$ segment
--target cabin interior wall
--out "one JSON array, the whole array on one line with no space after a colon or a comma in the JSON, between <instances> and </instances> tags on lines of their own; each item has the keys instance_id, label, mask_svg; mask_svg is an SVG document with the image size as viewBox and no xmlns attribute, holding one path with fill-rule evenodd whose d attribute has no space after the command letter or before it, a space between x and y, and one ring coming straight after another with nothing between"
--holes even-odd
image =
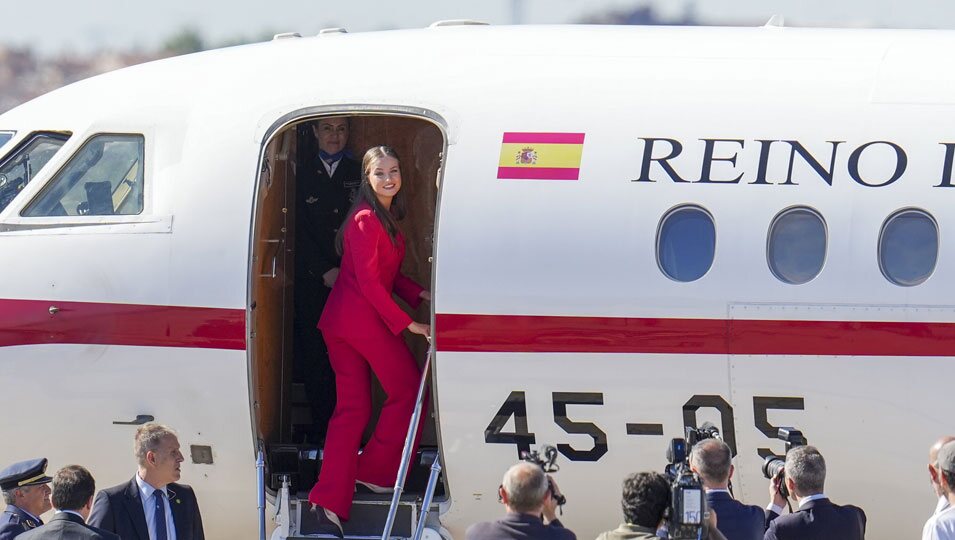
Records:
<instances>
[{"instance_id":1,"label":"cabin interior wall","mask_svg":"<svg viewBox=\"0 0 955 540\"><path fill-rule=\"evenodd\" d=\"M253 265L258 275L271 273L272 258L266 250L275 249L276 227L283 232L280 239L283 256L278 268L283 277L279 280L254 279L253 299L256 303L254 325L256 336L253 346L257 419L260 436L268 443L291 442L291 401L293 349L291 344L293 328L294 261L290 247L294 245L294 198L296 175L296 146L302 162L316 150L313 141L303 139L296 144L296 134L310 133L310 129L296 129L300 125L287 128L270 143L266 153L271 176L270 187L262 187L267 182L259 181L259 204L255 248L266 255L258 257ZM443 147L443 135L435 125L420 119L386 116L351 116L348 151L360 162L365 151L372 146L387 145L395 149L401 160L402 184L401 192L407 213L400 225L406 240L406 253L402 272L429 289L431 282L434 222L437 200L437 181ZM406 334L405 339L421 366L427 353L427 343L419 337ZM373 393L373 418L366 430L365 441L370 437L385 395L376 381ZM431 306L426 302L414 310L397 300L416 321L430 322ZM422 445L433 446L437 444L434 421L428 421L422 436ZM277 196L279 182L284 197Z\"/></svg>"}]
</instances>

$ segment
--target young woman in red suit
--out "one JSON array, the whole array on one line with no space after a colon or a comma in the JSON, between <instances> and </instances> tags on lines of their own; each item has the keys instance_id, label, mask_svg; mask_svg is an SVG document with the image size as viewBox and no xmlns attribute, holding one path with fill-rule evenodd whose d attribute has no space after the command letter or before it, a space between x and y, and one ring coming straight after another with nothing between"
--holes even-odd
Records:
<instances>
[{"instance_id":1,"label":"young woman in red suit","mask_svg":"<svg viewBox=\"0 0 955 540\"><path fill-rule=\"evenodd\" d=\"M405 252L405 242L396 222L404 216L398 193L402 187L398 156L389 146L378 146L367 150L362 163L363 179L355 202L338 236L338 246L343 255L340 272L318 324L327 345L331 364L336 377L337 401L334 413L329 423L319 480L308 495L315 507L321 532L342 535L340 519L348 520L356 483L377 492L387 492L396 480L405 437L416 399L421 373L401 334L406 329L415 334L430 336L430 325L413 321L393 300L393 293L415 308L431 294L399 271ZM362 434L371 414L371 371L378 378L387 396L372 438L359 455Z\"/></svg>"}]
</instances>

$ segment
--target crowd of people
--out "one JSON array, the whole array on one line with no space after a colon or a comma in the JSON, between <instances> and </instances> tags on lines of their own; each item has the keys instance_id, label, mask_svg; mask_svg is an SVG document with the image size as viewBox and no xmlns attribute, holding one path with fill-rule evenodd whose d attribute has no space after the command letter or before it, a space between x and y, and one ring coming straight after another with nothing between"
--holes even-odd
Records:
<instances>
[{"instance_id":1,"label":"crowd of people","mask_svg":"<svg viewBox=\"0 0 955 540\"><path fill-rule=\"evenodd\" d=\"M707 439L693 446L689 459L690 468L699 478L705 491L708 513L699 538L713 540L860 540L866 535L866 514L858 506L834 504L825 494L826 462L819 450L812 446L796 446L786 454L784 471L769 482L769 502L765 508L745 504L735 499L730 488L734 470L730 447L718 439ZM511 539L575 540L577 536L565 527L556 516L555 494L560 492L556 482L537 465L523 461L509 468L498 491L507 514L501 519L472 525L466 533L466 540ZM596 540L656 539L668 537L668 512L671 506L672 483L665 475L655 472L639 472L624 478L621 501L623 522L614 529L601 533ZM939 500L934 513L923 526L922 540L955 540L955 437L947 436L938 440L930 449L928 469L930 481Z\"/></svg>"}]
</instances>

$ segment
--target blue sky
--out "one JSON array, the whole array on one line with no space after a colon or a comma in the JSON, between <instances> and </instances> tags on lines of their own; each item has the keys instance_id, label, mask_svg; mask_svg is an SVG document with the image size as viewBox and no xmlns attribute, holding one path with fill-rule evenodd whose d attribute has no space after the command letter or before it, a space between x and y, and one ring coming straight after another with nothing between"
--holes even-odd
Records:
<instances>
[{"instance_id":1,"label":"blue sky","mask_svg":"<svg viewBox=\"0 0 955 540\"><path fill-rule=\"evenodd\" d=\"M185 26L193 26L214 42L242 36L257 36L264 32L298 31L309 35L327 26L344 26L351 31L420 27L436 20L454 18L475 18L498 24L509 24L512 19L512 0L342 0L337 2L322 0L168 0L159 3L129 0L45 0L41 2L16 2L0 34L0 44L29 45L46 53L107 48L154 48L168 36ZM699 17L713 23L757 24L766 21L772 14L783 14L790 24L841 27L873 26L911 28L955 28L955 2L949 0L698 0L522 0L525 23L561 23L575 21L586 15L611 9L651 4L663 15L675 16L684 12L691 1Z\"/></svg>"}]
</instances>

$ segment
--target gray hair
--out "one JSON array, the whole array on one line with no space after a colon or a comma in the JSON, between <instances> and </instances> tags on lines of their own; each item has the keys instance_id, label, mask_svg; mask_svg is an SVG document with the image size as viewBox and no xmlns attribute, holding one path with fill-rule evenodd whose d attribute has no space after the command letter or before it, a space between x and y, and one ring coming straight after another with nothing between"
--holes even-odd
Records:
<instances>
[{"instance_id":1,"label":"gray hair","mask_svg":"<svg viewBox=\"0 0 955 540\"><path fill-rule=\"evenodd\" d=\"M542 469L537 465L525 462L521 462L509 468L503 477L502 486L508 498L508 506L514 511L522 513L537 511L541 506L547 494L549 486L548 480Z\"/></svg>"},{"instance_id":2,"label":"gray hair","mask_svg":"<svg viewBox=\"0 0 955 540\"><path fill-rule=\"evenodd\" d=\"M156 452L165 438L169 436L176 437L177 435L173 429L167 426L159 424L150 423L144 425L137 429L134 441L134 454L140 466L145 466L147 453L151 451Z\"/></svg>"},{"instance_id":3,"label":"gray hair","mask_svg":"<svg viewBox=\"0 0 955 540\"><path fill-rule=\"evenodd\" d=\"M723 484L729 479L732 456L730 447L724 442L716 439L708 439L698 443L692 447L690 458L690 464L703 478L708 484Z\"/></svg>"},{"instance_id":4,"label":"gray hair","mask_svg":"<svg viewBox=\"0 0 955 540\"><path fill-rule=\"evenodd\" d=\"M785 462L785 476L792 479L801 496L806 496L823 493L826 474L826 466L825 461L818 449L812 446L800 446L788 451Z\"/></svg>"},{"instance_id":5,"label":"gray hair","mask_svg":"<svg viewBox=\"0 0 955 540\"><path fill-rule=\"evenodd\" d=\"M15 493L18 488L13 489L5 490L2 491L3 499L6 505L15 505Z\"/></svg>"}]
</instances>

